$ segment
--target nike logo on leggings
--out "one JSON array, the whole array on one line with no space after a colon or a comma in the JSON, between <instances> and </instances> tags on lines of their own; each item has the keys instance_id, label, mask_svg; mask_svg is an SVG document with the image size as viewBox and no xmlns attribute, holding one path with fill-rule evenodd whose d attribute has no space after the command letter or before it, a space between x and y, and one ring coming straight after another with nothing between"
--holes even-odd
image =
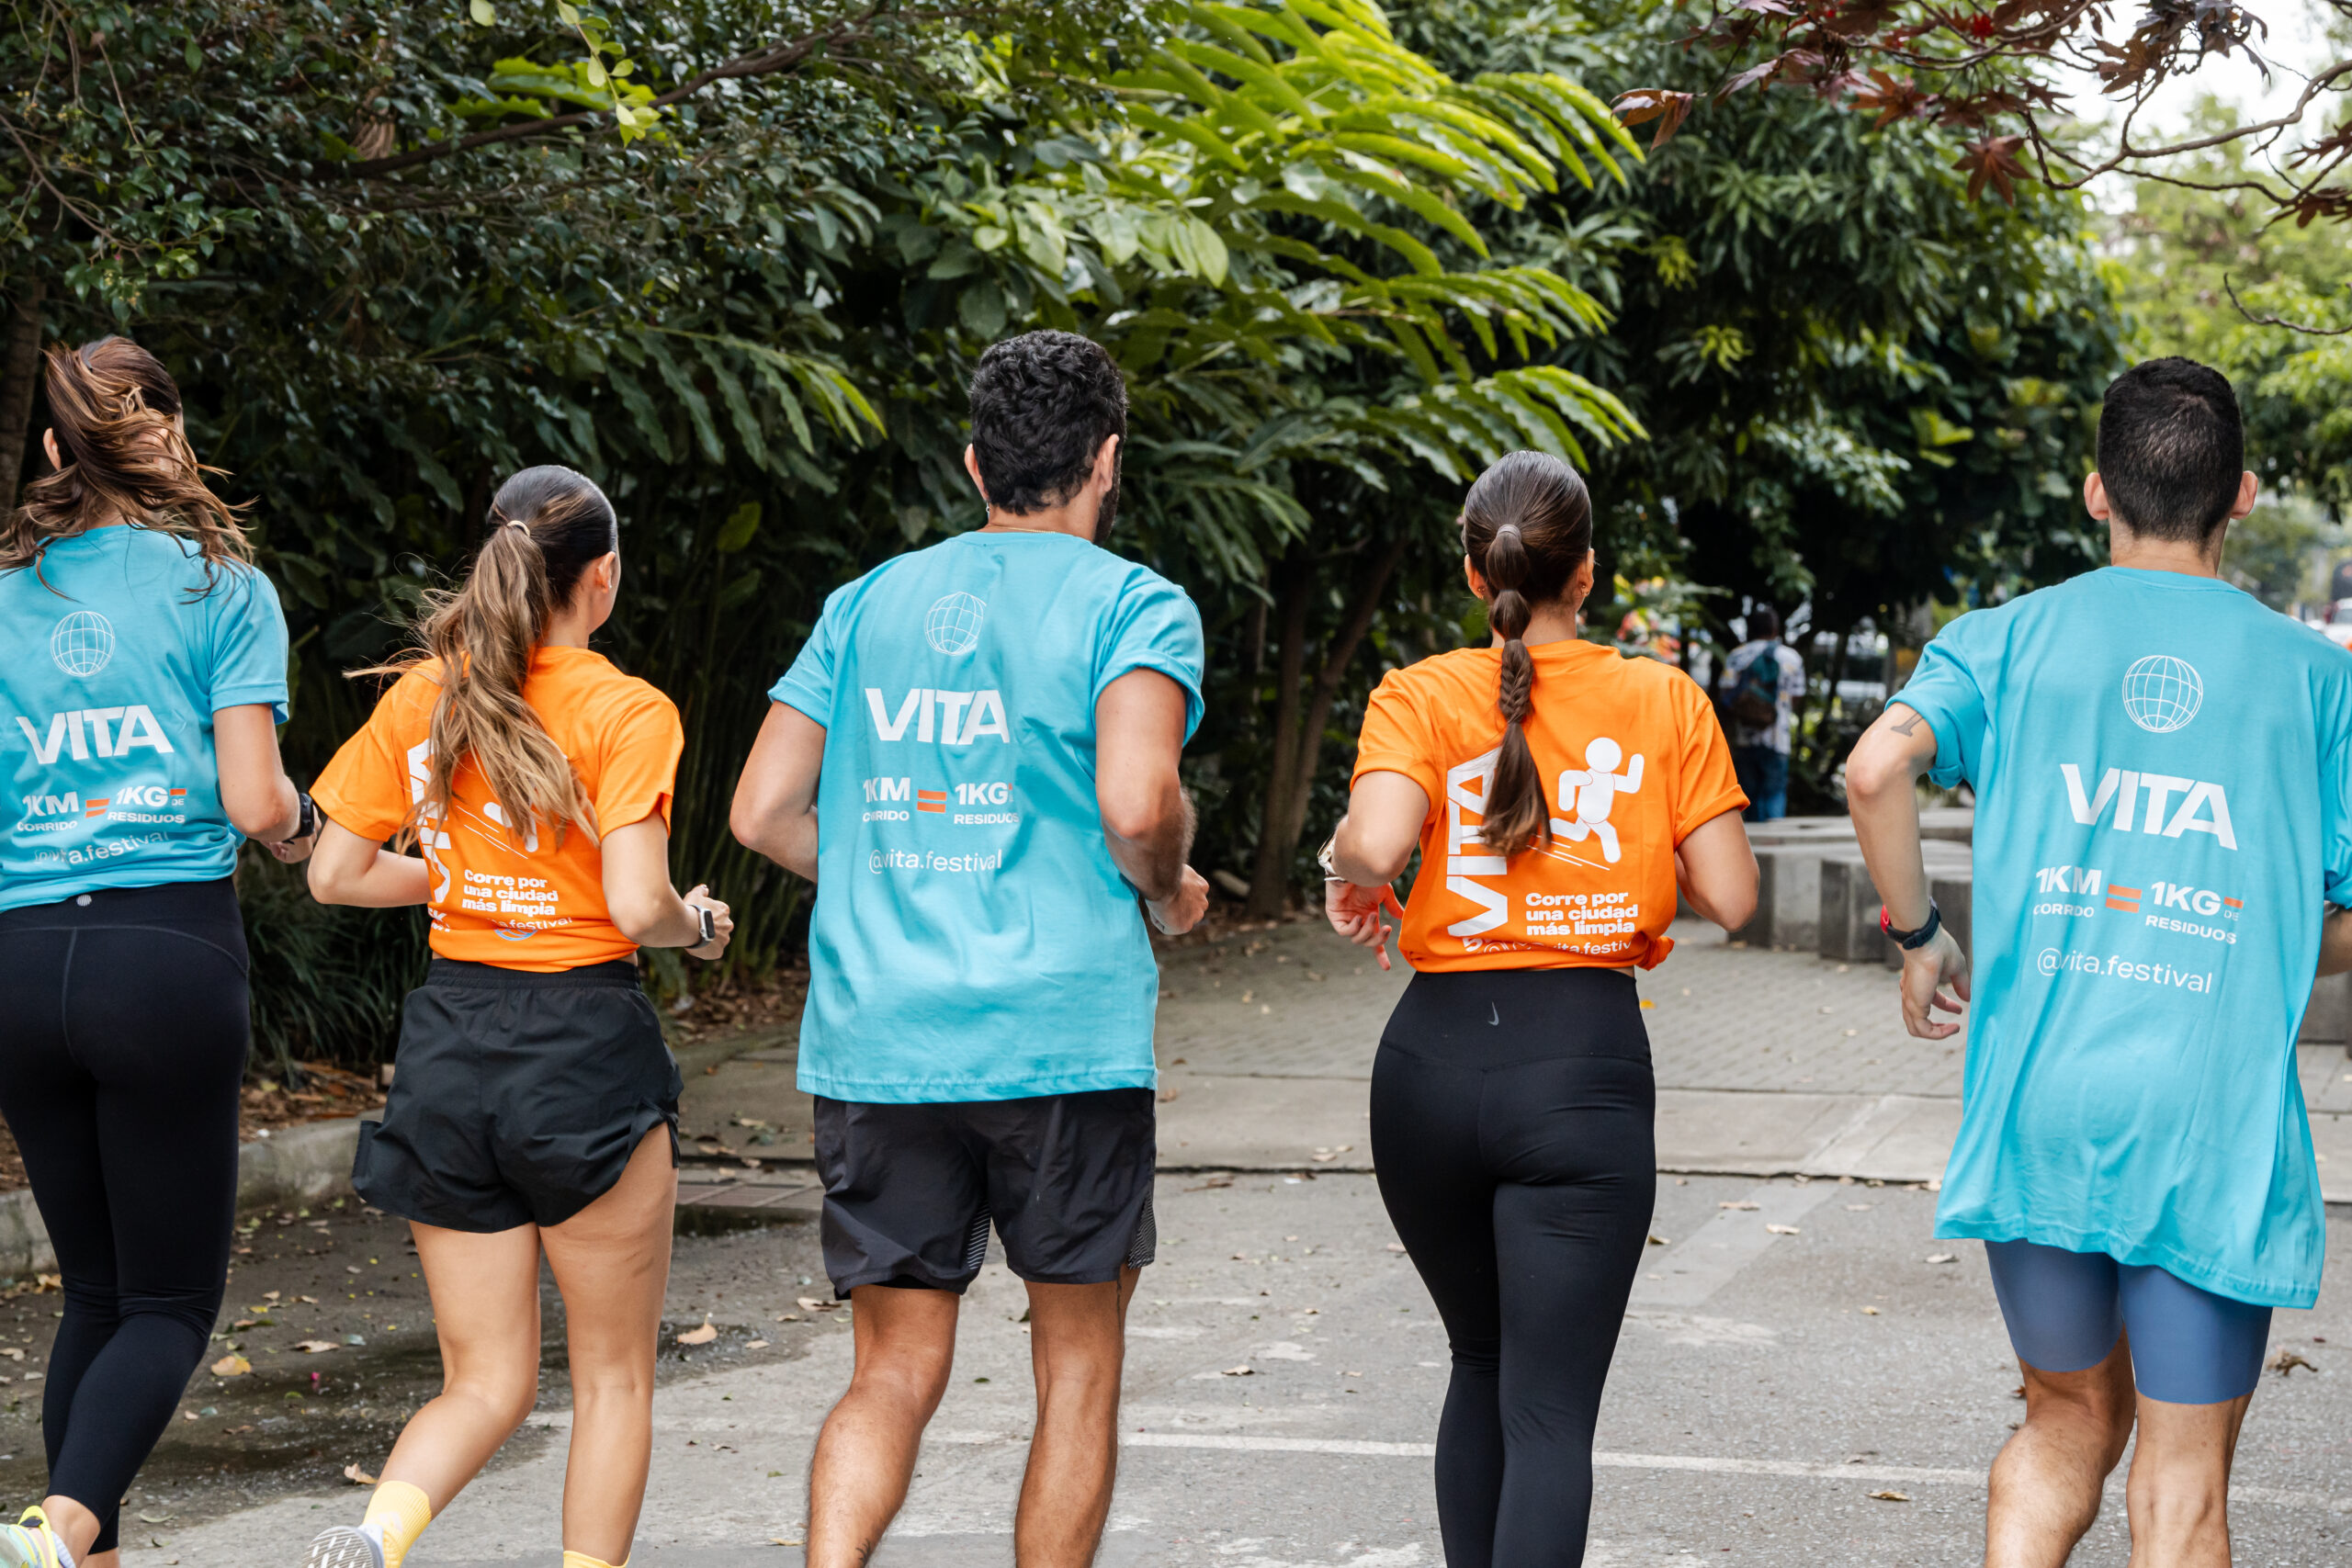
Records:
<instances>
[{"instance_id":1,"label":"nike logo on leggings","mask_svg":"<svg viewBox=\"0 0 2352 1568\"><path fill-rule=\"evenodd\" d=\"M1499 1026L1498 1010L1496 1004L1490 1002L1490 1026Z\"/></svg>"}]
</instances>

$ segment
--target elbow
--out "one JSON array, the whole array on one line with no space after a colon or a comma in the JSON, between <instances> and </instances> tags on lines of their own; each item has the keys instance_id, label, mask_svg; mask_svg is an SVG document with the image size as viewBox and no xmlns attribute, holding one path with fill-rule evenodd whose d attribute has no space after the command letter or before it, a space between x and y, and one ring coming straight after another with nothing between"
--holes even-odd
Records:
<instances>
[{"instance_id":1,"label":"elbow","mask_svg":"<svg viewBox=\"0 0 2352 1568\"><path fill-rule=\"evenodd\" d=\"M730 833L741 845L756 852L764 853L761 830L762 823L760 812L740 794L731 805L729 823Z\"/></svg>"},{"instance_id":2,"label":"elbow","mask_svg":"<svg viewBox=\"0 0 2352 1568\"><path fill-rule=\"evenodd\" d=\"M1100 803L1103 830L1114 839L1133 843L1151 842L1165 832L1172 819L1181 816L1181 807L1164 796L1148 799L1105 799Z\"/></svg>"},{"instance_id":3,"label":"elbow","mask_svg":"<svg viewBox=\"0 0 2352 1568\"><path fill-rule=\"evenodd\" d=\"M305 865L308 890L314 902L323 905L345 905L355 902L329 865L314 855Z\"/></svg>"},{"instance_id":4,"label":"elbow","mask_svg":"<svg viewBox=\"0 0 2352 1568\"><path fill-rule=\"evenodd\" d=\"M273 832L284 827L286 815L277 800L274 796L254 800L224 792L223 808L232 827L246 839L265 842Z\"/></svg>"},{"instance_id":5,"label":"elbow","mask_svg":"<svg viewBox=\"0 0 2352 1568\"><path fill-rule=\"evenodd\" d=\"M665 910L650 898L630 897L616 901L607 898L607 915L615 928L628 941L640 946L662 945L656 939L663 934Z\"/></svg>"},{"instance_id":6,"label":"elbow","mask_svg":"<svg viewBox=\"0 0 2352 1568\"><path fill-rule=\"evenodd\" d=\"M1710 918L1726 931L1737 931L1747 927L1754 919L1758 901L1758 888L1752 877L1745 886L1729 896L1713 900Z\"/></svg>"},{"instance_id":7,"label":"elbow","mask_svg":"<svg viewBox=\"0 0 2352 1568\"><path fill-rule=\"evenodd\" d=\"M1846 773L1846 787L1849 802L1875 806L1907 791L1911 774L1905 759L1885 753L1882 749L1865 744L1858 746L1849 761Z\"/></svg>"}]
</instances>

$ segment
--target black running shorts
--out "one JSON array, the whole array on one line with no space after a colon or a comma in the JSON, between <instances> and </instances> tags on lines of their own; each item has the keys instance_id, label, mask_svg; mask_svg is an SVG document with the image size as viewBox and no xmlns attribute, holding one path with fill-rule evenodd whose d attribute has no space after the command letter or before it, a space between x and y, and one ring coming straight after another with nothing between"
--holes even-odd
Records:
<instances>
[{"instance_id":1,"label":"black running shorts","mask_svg":"<svg viewBox=\"0 0 2352 1568\"><path fill-rule=\"evenodd\" d=\"M410 1221L476 1234L564 1223L614 1186L647 1132L667 1122L674 1160L680 1075L630 961L614 961L547 975L437 958L404 1003L395 1078L381 1124L363 1123L353 1183L367 1202Z\"/></svg>"},{"instance_id":2,"label":"black running shorts","mask_svg":"<svg viewBox=\"0 0 2352 1568\"><path fill-rule=\"evenodd\" d=\"M1151 1198L1156 1150L1154 1096L1149 1089L1133 1088L990 1101L891 1105L814 1098L816 1158L826 1192L820 1230L826 1268L838 1298L868 1283L963 1292L983 1263L991 1220L1001 1235L1012 1271L1031 1282L1083 1284L1115 1280L1124 1267L1140 1268L1153 1260L1156 1240Z\"/></svg>"}]
</instances>

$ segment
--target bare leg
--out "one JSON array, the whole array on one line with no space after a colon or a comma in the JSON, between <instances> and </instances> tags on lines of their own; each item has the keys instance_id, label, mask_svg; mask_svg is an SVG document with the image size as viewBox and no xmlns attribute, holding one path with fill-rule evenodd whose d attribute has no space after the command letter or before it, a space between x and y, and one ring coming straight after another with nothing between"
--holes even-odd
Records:
<instances>
[{"instance_id":1,"label":"bare leg","mask_svg":"<svg viewBox=\"0 0 2352 1568\"><path fill-rule=\"evenodd\" d=\"M619 1182L571 1219L539 1235L565 1306L574 1416L563 1497L562 1545L609 1563L627 1562L646 1487L651 1449L651 1411L662 1311L670 1265L676 1183L668 1127L657 1125L642 1140Z\"/></svg>"},{"instance_id":2,"label":"bare leg","mask_svg":"<svg viewBox=\"0 0 2352 1568\"><path fill-rule=\"evenodd\" d=\"M2046 1372L2019 1362L2026 1392L2027 1419L2003 1448L1991 1471L1985 1568L2060 1568L2098 1516L2103 1482L2119 1461L2132 1430L2135 1396L2127 1335L2097 1367L2072 1372Z\"/></svg>"},{"instance_id":3,"label":"bare leg","mask_svg":"<svg viewBox=\"0 0 2352 1568\"><path fill-rule=\"evenodd\" d=\"M445 1509L529 1414L535 1404L540 1341L539 1232L531 1224L485 1235L413 1223L412 1227L431 1298L444 1364L444 1391L408 1421L382 1471L383 1480L406 1482L425 1493L436 1516Z\"/></svg>"},{"instance_id":4,"label":"bare leg","mask_svg":"<svg viewBox=\"0 0 2352 1568\"><path fill-rule=\"evenodd\" d=\"M74 1559L78 1568L119 1568L119 1548L97 1557L86 1554L102 1529L98 1517L81 1503L60 1495L46 1497L40 1506L52 1529Z\"/></svg>"},{"instance_id":5,"label":"bare leg","mask_svg":"<svg viewBox=\"0 0 2352 1568\"><path fill-rule=\"evenodd\" d=\"M850 1388L827 1416L812 1457L807 1556L808 1568L855 1568L867 1562L905 1498L924 1427L944 1393L952 1365L959 1297L949 1292L864 1285L852 1292L854 1366Z\"/></svg>"},{"instance_id":6,"label":"bare leg","mask_svg":"<svg viewBox=\"0 0 2352 1568\"><path fill-rule=\"evenodd\" d=\"M2226 1511L2229 1476L2238 1437L2252 1394L2225 1403L2198 1405L2170 1404L2141 1396L2137 1402L2138 1438L2127 1486L2127 1506L2132 1541L2130 1568L2229 1568L2231 1553Z\"/></svg>"},{"instance_id":7,"label":"bare leg","mask_svg":"<svg viewBox=\"0 0 2352 1568\"><path fill-rule=\"evenodd\" d=\"M1016 1518L1015 1552L1019 1568L1085 1568L1094 1561L1110 1506L1117 1461L1117 1420L1126 1308L1140 1271L1125 1268L1117 1281L1086 1285L1030 1284L1033 1361L1038 1413Z\"/></svg>"}]
</instances>

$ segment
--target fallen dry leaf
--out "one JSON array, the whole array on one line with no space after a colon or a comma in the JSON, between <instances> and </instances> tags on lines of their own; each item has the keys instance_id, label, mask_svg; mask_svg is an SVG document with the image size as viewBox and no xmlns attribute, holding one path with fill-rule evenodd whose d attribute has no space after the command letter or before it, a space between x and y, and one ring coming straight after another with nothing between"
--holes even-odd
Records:
<instances>
[{"instance_id":1,"label":"fallen dry leaf","mask_svg":"<svg viewBox=\"0 0 2352 1568\"><path fill-rule=\"evenodd\" d=\"M1889 1489L1873 1492L1868 1495L1871 1499L1894 1502L1907 1502L1911 1500L1907 1494Z\"/></svg>"},{"instance_id":2,"label":"fallen dry leaf","mask_svg":"<svg viewBox=\"0 0 2352 1568\"><path fill-rule=\"evenodd\" d=\"M1254 1368L1246 1365L1225 1370L1222 1375L1231 1377L1242 1377L1255 1375Z\"/></svg>"},{"instance_id":3,"label":"fallen dry leaf","mask_svg":"<svg viewBox=\"0 0 2352 1568\"><path fill-rule=\"evenodd\" d=\"M1957 1261L1956 1255L1946 1253L1940 1253L1928 1256L1924 1260L1928 1264L1935 1265L1947 1264Z\"/></svg>"},{"instance_id":4,"label":"fallen dry leaf","mask_svg":"<svg viewBox=\"0 0 2352 1568\"><path fill-rule=\"evenodd\" d=\"M697 1346L711 1343L718 1337L718 1332L707 1314L702 1325L698 1327L682 1332L674 1337L675 1343L682 1345Z\"/></svg>"},{"instance_id":5,"label":"fallen dry leaf","mask_svg":"<svg viewBox=\"0 0 2352 1568\"><path fill-rule=\"evenodd\" d=\"M1881 1315L1880 1309L1874 1306L1865 1305L1859 1310L1865 1315Z\"/></svg>"},{"instance_id":6,"label":"fallen dry leaf","mask_svg":"<svg viewBox=\"0 0 2352 1568\"><path fill-rule=\"evenodd\" d=\"M1197 1185L1184 1189L1188 1191L1197 1191L1232 1187L1233 1178L1220 1175L1208 1178Z\"/></svg>"},{"instance_id":7,"label":"fallen dry leaf","mask_svg":"<svg viewBox=\"0 0 2352 1568\"><path fill-rule=\"evenodd\" d=\"M748 1349L756 1349L769 1347L770 1342L763 1338L750 1340L745 1347Z\"/></svg>"},{"instance_id":8,"label":"fallen dry leaf","mask_svg":"<svg viewBox=\"0 0 2352 1568\"><path fill-rule=\"evenodd\" d=\"M1781 1235L1796 1235L1802 1234L1799 1227L1777 1224L1768 1224L1766 1227L1768 1234Z\"/></svg>"},{"instance_id":9,"label":"fallen dry leaf","mask_svg":"<svg viewBox=\"0 0 2352 1568\"><path fill-rule=\"evenodd\" d=\"M1741 1200L1743 1201L1724 1201L1719 1202L1718 1209L1738 1211L1757 1211L1760 1206L1757 1201Z\"/></svg>"},{"instance_id":10,"label":"fallen dry leaf","mask_svg":"<svg viewBox=\"0 0 2352 1568\"><path fill-rule=\"evenodd\" d=\"M836 1310L842 1304L837 1301L825 1300L805 1297L797 1298L797 1304L804 1310L813 1312L827 1312Z\"/></svg>"},{"instance_id":11,"label":"fallen dry leaf","mask_svg":"<svg viewBox=\"0 0 2352 1568\"><path fill-rule=\"evenodd\" d=\"M250 1373L252 1370L250 1360L239 1354L232 1353L219 1359L211 1365L210 1371L213 1375L224 1378L235 1377Z\"/></svg>"},{"instance_id":12,"label":"fallen dry leaf","mask_svg":"<svg viewBox=\"0 0 2352 1568\"><path fill-rule=\"evenodd\" d=\"M22 1348L14 1347L0 1348L0 1355L14 1360L23 1360L27 1354Z\"/></svg>"},{"instance_id":13,"label":"fallen dry leaf","mask_svg":"<svg viewBox=\"0 0 2352 1568\"><path fill-rule=\"evenodd\" d=\"M357 1485L373 1486L379 1484L379 1477L366 1472L355 1462L345 1466L343 1472L346 1479Z\"/></svg>"},{"instance_id":14,"label":"fallen dry leaf","mask_svg":"<svg viewBox=\"0 0 2352 1568\"><path fill-rule=\"evenodd\" d=\"M1406 1252L1407 1248L1403 1244L1392 1242L1386 1245L1385 1250L1392 1253L1402 1254Z\"/></svg>"},{"instance_id":15,"label":"fallen dry leaf","mask_svg":"<svg viewBox=\"0 0 2352 1568\"><path fill-rule=\"evenodd\" d=\"M770 1544L781 1546L798 1546L804 1544L799 1538L770 1538Z\"/></svg>"},{"instance_id":16,"label":"fallen dry leaf","mask_svg":"<svg viewBox=\"0 0 2352 1568\"><path fill-rule=\"evenodd\" d=\"M1653 1233L1647 1235L1647 1244L1653 1246L1671 1246L1670 1239Z\"/></svg>"},{"instance_id":17,"label":"fallen dry leaf","mask_svg":"<svg viewBox=\"0 0 2352 1568\"><path fill-rule=\"evenodd\" d=\"M341 1347L332 1341L322 1339L306 1339L296 1344L293 1348L299 1351L310 1354L322 1354L338 1350Z\"/></svg>"},{"instance_id":18,"label":"fallen dry leaf","mask_svg":"<svg viewBox=\"0 0 2352 1568\"><path fill-rule=\"evenodd\" d=\"M2319 1368L2292 1348L2281 1348L2277 1355L2267 1365L2267 1370L2278 1372L2282 1378L2290 1375L2294 1369L2300 1368L2316 1372Z\"/></svg>"}]
</instances>

